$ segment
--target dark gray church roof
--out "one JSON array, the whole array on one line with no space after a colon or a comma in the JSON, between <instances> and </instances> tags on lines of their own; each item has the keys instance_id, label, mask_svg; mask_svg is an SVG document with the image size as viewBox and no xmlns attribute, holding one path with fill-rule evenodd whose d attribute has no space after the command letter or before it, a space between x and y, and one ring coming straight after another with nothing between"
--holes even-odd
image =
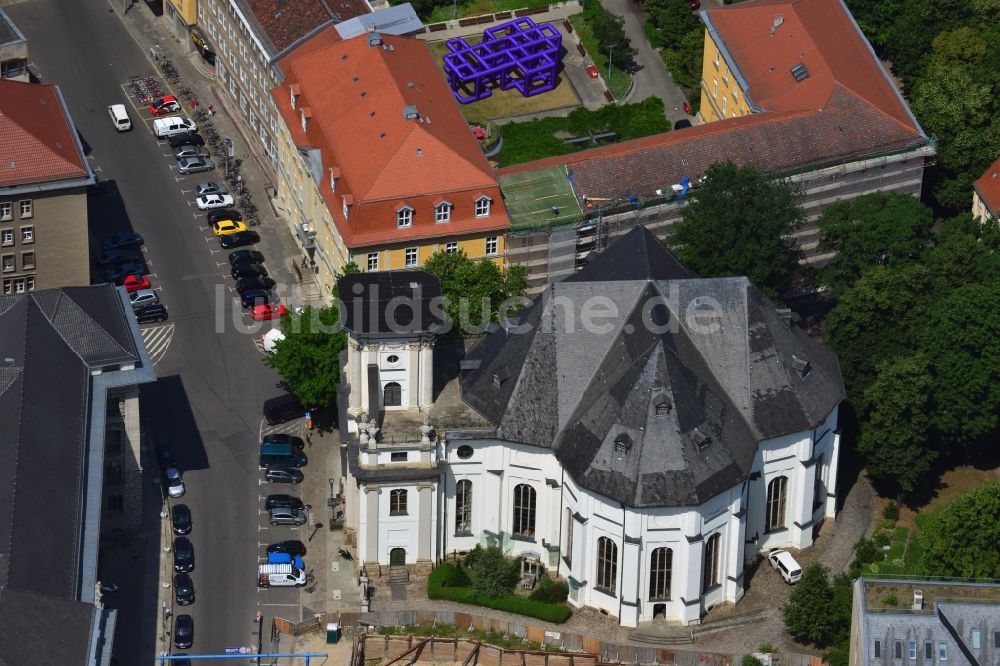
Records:
<instances>
[{"instance_id":1,"label":"dark gray church roof","mask_svg":"<svg viewBox=\"0 0 1000 666\"><path fill-rule=\"evenodd\" d=\"M696 278L644 227L637 227L571 278L549 286L506 327L489 334L469 353L461 379L463 400L498 427L502 439L551 448L578 484L631 507L697 505L746 478L759 441L815 428L845 396L837 358L782 318L768 299L745 278ZM712 316L692 317L715 303ZM586 327L583 316L589 311L592 322Z\"/></svg>"},{"instance_id":2,"label":"dark gray church roof","mask_svg":"<svg viewBox=\"0 0 1000 666\"><path fill-rule=\"evenodd\" d=\"M352 273L340 278L337 283L337 295L341 303L341 316L344 328L357 335L374 334L394 334L407 335L436 330L442 323L441 285L437 277L424 271L404 270L396 271L361 273Z\"/></svg>"}]
</instances>

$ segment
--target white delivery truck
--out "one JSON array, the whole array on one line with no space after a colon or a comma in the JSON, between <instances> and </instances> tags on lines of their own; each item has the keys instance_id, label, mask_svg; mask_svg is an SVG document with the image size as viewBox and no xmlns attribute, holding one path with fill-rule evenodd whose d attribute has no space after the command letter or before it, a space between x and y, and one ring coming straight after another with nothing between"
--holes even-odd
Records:
<instances>
[{"instance_id":1,"label":"white delivery truck","mask_svg":"<svg viewBox=\"0 0 1000 666\"><path fill-rule=\"evenodd\" d=\"M304 586L306 583L306 576L303 571L291 564L261 564L258 568L258 587L265 588L273 586Z\"/></svg>"},{"instance_id":2,"label":"white delivery truck","mask_svg":"<svg viewBox=\"0 0 1000 666\"><path fill-rule=\"evenodd\" d=\"M166 117L153 120L153 127L155 136L160 139L167 138L178 135L197 131L197 124L187 118L181 117Z\"/></svg>"}]
</instances>

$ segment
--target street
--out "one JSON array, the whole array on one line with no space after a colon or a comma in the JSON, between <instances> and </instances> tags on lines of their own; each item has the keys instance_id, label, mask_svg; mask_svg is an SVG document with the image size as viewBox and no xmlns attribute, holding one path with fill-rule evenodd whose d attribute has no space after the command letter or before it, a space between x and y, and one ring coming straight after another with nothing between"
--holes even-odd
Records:
<instances>
[{"instance_id":1,"label":"street","mask_svg":"<svg viewBox=\"0 0 1000 666\"><path fill-rule=\"evenodd\" d=\"M299 422L261 431L263 400L281 394L277 372L267 367L254 340L271 325L251 322L233 295L226 256L193 203L195 183L222 178L213 172L180 177L166 142L158 143L148 128L148 112L127 96L123 85L133 75L156 74L143 49L134 42L108 3L34 0L6 6L8 13L28 38L31 69L44 83L58 83L102 187L89 200L91 255L95 256L100 240L115 231L134 231L143 235L151 282L170 314L167 324L143 326L159 382L142 387L140 411L149 440L171 442L188 490L180 501L192 508L196 603L172 611L194 616L196 641L188 653L221 653L225 647L257 646L255 612L262 609L266 634L273 614L299 619L299 590L294 588L262 590L256 589L256 565L266 543L291 538L306 539L309 528L271 527L260 513L268 487L258 483L257 446L261 432L297 430ZM173 557L160 551L160 491L154 480L158 473L153 457L144 453L146 510L141 538L114 551L103 575L122 587L105 598L106 605L119 608L114 655L119 664L149 664L165 627L157 596L163 589L155 556ZM262 224L260 248L279 286L286 277L278 272L284 258ZM105 107L125 102L134 126L131 132L116 133ZM163 593L169 604L173 598L172 588ZM148 11L139 3L129 11Z\"/></svg>"}]
</instances>

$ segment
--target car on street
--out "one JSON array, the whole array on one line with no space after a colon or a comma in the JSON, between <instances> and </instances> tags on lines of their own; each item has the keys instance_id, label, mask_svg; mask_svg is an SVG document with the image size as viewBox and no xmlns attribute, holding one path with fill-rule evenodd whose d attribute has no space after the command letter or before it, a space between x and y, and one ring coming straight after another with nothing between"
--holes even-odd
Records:
<instances>
[{"instance_id":1,"label":"car on street","mask_svg":"<svg viewBox=\"0 0 1000 666\"><path fill-rule=\"evenodd\" d=\"M180 573L175 575L174 580L175 600L178 605L185 606L194 603L195 597L193 582L189 574L185 573Z\"/></svg>"},{"instance_id":2,"label":"car on street","mask_svg":"<svg viewBox=\"0 0 1000 666\"><path fill-rule=\"evenodd\" d=\"M251 310L251 318L256 321L265 321L280 318L288 314L286 306L282 304L264 304L254 306Z\"/></svg>"},{"instance_id":3,"label":"car on street","mask_svg":"<svg viewBox=\"0 0 1000 666\"><path fill-rule=\"evenodd\" d=\"M133 261L143 261L143 255L141 250L136 247L120 247L101 252L98 256L97 261L99 265L106 267L122 263Z\"/></svg>"},{"instance_id":4,"label":"car on street","mask_svg":"<svg viewBox=\"0 0 1000 666\"><path fill-rule=\"evenodd\" d=\"M270 525L274 526L283 525L296 526L300 526L306 523L307 519L305 511L301 509L293 509L277 507L269 510Z\"/></svg>"},{"instance_id":5,"label":"car on street","mask_svg":"<svg viewBox=\"0 0 1000 666\"><path fill-rule=\"evenodd\" d=\"M216 182L210 181L197 184L195 188L196 196L202 196L212 194L227 194L228 190L225 186Z\"/></svg>"},{"instance_id":6,"label":"car on street","mask_svg":"<svg viewBox=\"0 0 1000 666\"><path fill-rule=\"evenodd\" d=\"M135 309L135 315L138 323L142 324L156 322L162 322L168 320L168 313L166 308L163 304L155 303L157 304L148 305Z\"/></svg>"},{"instance_id":7,"label":"car on street","mask_svg":"<svg viewBox=\"0 0 1000 666\"><path fill-rule=\"evenodd\" d=\"M260 264L265 261L264 255L260 252L255 250L239 250L229 253L228 258L231 266L244 263Z\"/></svg>"},{"instance_id":8,"label":"car on street","mask_svg":"<svg viewBox=\"0 0 1000 666\"><path fill-rule=\"evenodd\" d=\"M192 661L189 659L175 659L170 662L170 666L192 666ZM176 653L172 656L177 657L186 657L188 653Z\"/></svg>"},{"instance_id":9,"label":"car on street","mask_svg":"<svg viewBox=\"0 0 1000 666\"><path fill-rule=\"evenodd\" d=\"M178 535L186 535L190 533L193 525L192 516L190 509L186 504L174 504L171 509L171 520L174 533Z\"/></svg>"},{"instance_id":10,"label":"car on street","mask_svg":"<svg viewBox=\"0 0 1000 666\"><path fill-rule=\"evenodd\" d=\"M242 222L229 220L222 220L212 225L212 231L214 235L220 236L231 235L249 230L246 224Z\"/></svg>"},{"instance_id":11,"label":"car on street","mask_svg":"<svg viewBox=\"0 0 1000 666\"><path fill-rule=\"evenodd\" d=\"M194 157L209 157L209 151L203 146L197 146L190 144L186 144L173 148L173 152L175 159Z\"/></svg>"},{"instance_id":12,"label":"car on street","mask_svg":"<svg viewBox=\"0 0 1000 666\"><path fill-rule=\"evenodd\" d=\"M294 556L304 557L306 554L306 547L304 543L298 540L285 540L268 545L266 549L266 554L285 553Z\"/></svg>"},{"instance_id":13,"label":"car on street","mask_svg":"<svg viewBox=\"0 0 1000 666\"><path fill-rule=\"evenodd\" d=\"M229 207L233 205L234 201L233 197L228 194L208 194L197 197L196 204L200 210L210 210Z\"/></svg>"},{"instance_id":14,"label":"car on street","mask_svg":"<svg viewBox=\"0 0 1000 666\"><path fill-rule=\"evenodd\" d=\"M240 221L244 219L242 215L238 210L232 209L223 209L221 210L214 210L208 213L206 217L207 224L210 226L216 222L225 220Z\"/></svg>"},{"instance_id":15,"label":"car on street","mask_svg":"<svg viewBox=\"0 0 1000 666\"><path fill-rule=\"evenodd\" d=\"M303 481L304 475L300 470L283 466L274 466L267 468L265 474L265 480L269 483L284 483L297 484Z\"/></svg>"},{"instance_id":16,"label":"car on street","mask_svg":"<svg viewBox=\"0 0 1000 666\"><path fill-rule=\"evenodd\" d=\"M205 139L198 133L193 131L179 134L169 137L168 141L170 148L175 148L179 146L188 145L202 146L205 145Z\"/></svg>"},{"instance_id":17,"label":"car on street","mask_svg":"<svg viewBox=\"0 0 1000 666\"><path fill-rule=\"evenodd\" d=\"M187 614L183 614L176 617L174 627L174 643L177 648L182 649L187 649L193 646L194 638L194 622L192 616Z\"/></svg>"},{"instance_id":18,"label":"car on street","mask_svg":"<svg viewBox=\"0 0 1000 666\"><path fill-rule=\"evenodd\" d=\"M674 131L678 130L692 127L691 121L687 119L679 119L674 124Z\"/></svg>"},{"instance_id":19,"label":"car on street","mask_svg":"<svg viewBox=\"0 0 1000 666\"><path fill-rule=\"evenodd\" d=\"M273 433L264 436L261 441L261 444L287 444L292 446L297 450L301 451L304 450L305 443L302 438L292 435L284 433Z\"/></svg>"},{"instance_id":20,"label":"car on street","mask_svg":"<svg viewBox=\"0 0 1000 666\"><path fill-rule=\"evenodd\" d=\"M213 161L206 157L190 157L177 160L177 167L180 174L192 174L211 170L215 168Z\"/></svg>"},{"instance_id":21,"label":"car on street","mask_svg":"<svg viewBox=\"0 0 1000 666\"><path fill-rule=\"evenodd\" d=\"M180 573L190 573L194 568L194 551L193 546L187 537L182 536L174 539L174 571Z\"/></svg>"},{"instance_id":22,"label":"car on street","mask_svg":"<svg viewBox=\"0 0 1000 666\"><path fill-rule=\"evenodd\" d=\"M248 277L267 277L268 275L266 268L259 264L247 262L241 262L232 266L231 271L231 276L237 280Z\"/></svg>"},{"instance_id":23,"label":"car on street","mask_svg":"<svg viewBox=\"0 0 1000 666\"><path fill-rule=\"evenodd\" d=\"M154 116L160 116L181 111L181 107L175 96L163 96L153 101L149 106L150 113Z\"/></svg>"},{"instance_id":24,"label":"car on street","mask_svg":"<svg viewBox=\"0 0 1000 666\"><path fill-rule=\"evenodd\" d=\"M140 234L134 233L123 232L121 233L116 233L104 240L103 245L103 250L109 250L134 247L136 248L144 244L144 239Z\"/></svg>"},{"instance_id":25,"label":"car on street","mask_svg":"<svg viewBox=\"0 0 1000 666\"><path fill-rule=\"evenodd\" d=\"M297 510L304 509L305 506L301 499L287 494L271 494L266 497L265 504L265 510L269 510L277 508L283 508Z\"/></svg>"},{"instance_id":26,"label":"car on street","mask_svg":"<svg viewBox=\"0 0 1000 666\"><path fill-rule=\"evenodd\" d=\"M268 305L272 302L270 292L263 290L249 290L240 294L241 304L244 309L251 310L262 305Z\"/></svg>"},{"instance_id":27,"label":"car on street","mask_svg":"<svg viewBox=\"0 0 1000 666\"><path fill-rule=\"evenodd\" d=\"M241 294L247 291L256 290L263 290L268 291L274 288L276 284L274 280L268 277L262 277L256 276L254 277L244 277L236 280L235 285L237 292Z\"/></svg>"},{"instance_id":28,"label":"car on street","mask_svg":"<svg viewBox=\"0 0 1000 666\"><path fill-rule=\"evenodd\" d=\"M158 440L156 446L157 457L161 470L165 470L169 467L176 467L176 460L171 445L166 440Z\"/></svg>"},{"instance_id":29,"label":"car on street","mask_svg":"<svg viewBox=\"0 0 1000 666\"><path fill-rule=\"evenodd\" d=\"M149 272L148 267L142 259L137 261L127 262L110 266L105 269L105 277L108 281L113 282L124 278L130 275L145 275Z\"/></svg>"},{"instance_id":30,"label":"car on street","mask_svg":"<svg viewBox=\"0 0 1000 666\"><path fill-rule=\"evenodd\" d=\"M129 297L133 308L154 304L159 302L158 296L154 290L148 288L146 289L141 289L130 294Z\"/></svg>"},{"instance_id":31,"label":"car on street","mask_svg":"<svg viewBox=\"0 0 1000 666\"><path fill-rule=\"evenodd\" d=\"M128 275L114 281L117 286L124 286L127 293L132 293L144 289L150 289L151 285L148 277L139 275Z\"/></svg>"},{"instance_id":32,"label":"car on street","mask_svg":"<svg viewBox=\"0 0 1000 666\"><path fill-rule=\"evenodd\" d=\"M168 494L172 497L176 498L181 497L185 494L185 487L181 473L176 467L168 467L165 472Z\"/></svg>"},{"instance_id":33,"label":"car on street","mask_svg":"<svg viewBox=\"0 0 1000 666\"><path fill-rule=\"evenodd\" d=\"M254 244L260 241L260 236L253 230L244 232L221 237L219 239L221 249L231 249Z\"/></svg>"}]
</instances>

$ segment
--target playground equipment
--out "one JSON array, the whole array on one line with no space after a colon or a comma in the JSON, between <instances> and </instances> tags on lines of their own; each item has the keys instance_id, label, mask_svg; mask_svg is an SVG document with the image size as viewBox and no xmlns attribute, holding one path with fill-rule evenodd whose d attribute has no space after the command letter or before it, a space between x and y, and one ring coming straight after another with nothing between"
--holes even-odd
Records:
<instances>
[{"instance_id":1,"label":"playground equipment","mask_svg":"<svg viewBox=\"0 0 1000 666\"><path fill-rule=\"evenodd\" d=\"M549 23L536 24L526 16L485 29L480 44L471 45L462 38L452 38L445 42L450 52L443 56L445 69L451 89L459 103L466 104L488 98L496 85L502 90L517 88L525 98L555 89L562 35Z\"/></svg>"}]
</instances>

